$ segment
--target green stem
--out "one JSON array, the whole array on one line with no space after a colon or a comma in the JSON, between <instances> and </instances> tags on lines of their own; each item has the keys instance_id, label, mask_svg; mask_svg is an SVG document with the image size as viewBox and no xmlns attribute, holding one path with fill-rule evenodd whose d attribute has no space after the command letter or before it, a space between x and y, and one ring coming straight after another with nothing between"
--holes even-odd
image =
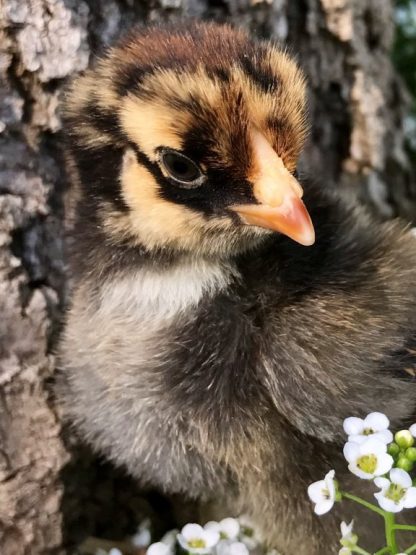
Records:
<instances>
[{"instance_id":1,"label":"green stem","mask_svg":"<svg viewBox=\"0 0 416 555\"><path fill-rule=\"evenodd\" d=\"M370 553L363 549L358 546L354 546L356 547L352 548L352 552L362 555L371 555Z\"/></svg>"},{"instance_id":2,"label":"green stem","mask_svg":"<svg viewBox=\"0 0 416 555\"><path fill-rule=\"evenodd\" d=\"M394 528L395 530L412 531L416 531L416 526L412 525L400 525L396 524L395 526L394 524Z\"/></svg>"},{"instance_id":3,"label":"green stem","mask_svg":"<svg viewBox=\"0 0 416 555\"><path fill-rule=\"evenodd\" d=\"M395 518L393 513L385 512L384 511L385 528L385 532L387 544L390 550L391 555L395 555L398 551L395 535Z\"/></svg>"},{"instance_id":4,"label":"green stem","mask_svg":"<svg viewBox=\"0 0 416 555\"><path fill-rule=\"evenodd\" d=\"M342 496L359 504L378 514L384 518L386 514L383 510L359 497L354 495L347 492L340 492Z\"/></svg>"},{"instance_id":5,"label":"green stem","mask_svg":"<svg viewBox=\"0 0 416 555\"><path fill-rule=\"evenodd\" d=\"M383 555L387 554L390 550L390 548L389 547L385 547L375 553L374 555Z\"/></svg>"},{"instance_id":6,"label":"green stem","mask_svg":"<svg viewBox=\"0 0 416 555\"><path fill-rule=\"evenodd\" d=\"M413 544L412 546L405 550L405 553L408 554L412 553L416 551L416 544Z\"/></svg>"},{"instance_id":7,"label":"green stem","mask_svg":"<svg viewBox=\"0 0 416 555\"><path fill-rule=\"evenodd\" d=\"M361 555L372 555L369 552L361 548L357 545L352 548L352 552L357 553Z\"/></svg>"}]
</instances>

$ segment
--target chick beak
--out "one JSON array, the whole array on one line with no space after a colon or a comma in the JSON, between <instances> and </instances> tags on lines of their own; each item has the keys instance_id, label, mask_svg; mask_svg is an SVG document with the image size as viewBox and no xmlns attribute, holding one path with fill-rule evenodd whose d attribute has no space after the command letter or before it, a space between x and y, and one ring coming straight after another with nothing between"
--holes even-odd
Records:
<instances>
[{"instance_id":1,"label":"chick beak","mask_svg":"<svg viewBox=\"0 0 416 555\"><path fill-rule=\"evenodd\" d=\"M276 153L265 137L258 130L253 130L251 134L254 164L248 180L253 183L253 193L259 204L246 204L229 206L231 209L239 214L244 224L257 226L277 231L306 246L312 245L316 239L313 225L307 209L301 199L303 191L298 182L285 166L282 160Z\"/></svg>"}]
</instances>

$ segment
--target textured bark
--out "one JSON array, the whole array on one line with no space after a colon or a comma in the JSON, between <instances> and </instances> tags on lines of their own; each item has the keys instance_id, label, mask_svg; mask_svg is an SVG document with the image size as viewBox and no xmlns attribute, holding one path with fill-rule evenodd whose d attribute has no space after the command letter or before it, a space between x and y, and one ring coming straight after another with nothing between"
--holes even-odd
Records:
<instances>
[{"instance_id":1,"label":"textured bark","mask_svg":"<svg viewBox=\"0 0 416 555\"><path fill-rule=\"evenodd\" d=\"M68 77L86 67L91 56L133 24L180 17L185 15L231 21L249 28L259 36L275 38L288 43L309 76L312 135L302 159L302 169L329 186L345 187L373 206L383 218L399 214L410 220L416 216L415 189L411 187L412 173L403 145L402 122L408 99L388 59L393 31L392 0L0 0L0 387L0 552L5 555L58 553L88 533L120 534L150 509L128 480L107 465L98 464L90 454L64 441L58 407L54 406L49 390L54 368L53 347L66 299L67 281L63 243L65 182L60 145L59 96Z\"/></svg>"}]
</instances>

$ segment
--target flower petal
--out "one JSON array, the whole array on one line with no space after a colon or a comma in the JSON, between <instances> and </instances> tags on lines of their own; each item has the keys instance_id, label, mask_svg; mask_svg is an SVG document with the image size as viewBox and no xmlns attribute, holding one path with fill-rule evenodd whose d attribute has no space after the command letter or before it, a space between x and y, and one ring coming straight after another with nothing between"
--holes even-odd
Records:
<instances>
[{"instance_id":1,"label":"flower petal","mask_svg":"<svg viewBox=\"0 0 416 555\"><path fill-rule=\"evenodd\" d=\"M156 543L151 544L148 548L146 552L147 555L168 555L172 552L170 547L164 543L160 542L156 542Z\"/></svg>"},{"instance_id":2,"label":"flower petal","mask_svg":"<svg viewBox=\"0 0 416 555\"><path fill-rule=\"evenodd\" d=\"M392 468L390 472L390 481L396 484L406 489L412 486L412 480L410 476L407 472L402 469L398 468Z\"/></svg>"},{"instance_id":3,"label":"flower petal","mask_svg":"<svg viewBox=\"0 0 416 555\"><path fill-rule=\"evenodd\" d=\"M344 446L343 451L345 459L349 462L356 460L356 459L359 455L360 450L360 446L356 443L352 442L347 442Z\"/></svg>"},{"instance_id":4,"label":"flower petal","mask_svg":"<svg viewBox=\"0 0 416 555\"><path fill-rule=\"evenodd\" d=\"M334 501L330 500L325 500L321 502L316 504L314 510L315 514L319 515L323 515L331 510L334 504Z\"/></svg>"},{"instance_id":5,"label":"flower petal","mask_svg":"<svg viewBox=\"0 0 416 555\"><path fill-rule=\"evenodd\" d=\"M403 504L405 508L412 508L416 507L416 487L409 487L406 492L403 500Z\"/></svg>"},{"instance_id":6,"label":"flower petal","mask_svg":"<svg viewBox=\"0 0 416 555\"><path fill-rule=\"evenodd\" d=\"M220 531L221 531L226 534L229 539L233 539L237 537L239 533L240 529L240 525L237 519L233 518L225 518L219 522Z\"/></svg>"},{"instance_id":7,"label":"flower petal","mask_svg":"<svg viewBox=\"0 0 416 555\"><path fill-rule=\"evenodd\" d=\"M213 530L219 533L220 533L220 523L215 521L209 521L204 525L204 529L207 530Z\"/></svg>"},{"instance_id":8,"label":"flower petal","mask_svg":"<svg viewBox=\"0 0 416 555\"><path fill-rule=\"evenodd\" d=\"M387 498L383 495L384 494L380 492L375 494L374 494L381 508L388 512L395 513L399 512L401 511L403 507L403 503L402 502L396 503L392 500Z\"/></svg>"},{"instance_id":9,"label":"flower petal","mask_svg":"<svg viewBox=\"0 0 416 555\"><path fill-rule=\"evenodd\" d=\"M381 441L386 444L392 443L393 441L393 435L391 431L389 430L383 430L374 435L376 436L375 437Z\"/></svg>"},{"instance_id":10,"label":"flower petal","mask_svg":"<svg viewBox=\"0 0 416 555\"><path fill-rule=\"evenodd\" d=\"M348 442L356 443L360 444L365 442L368 438L369 437L361 434L357 434L355 435L349 435L348 438Z\"/></svg>"},{"instance_id":11,"label":"flower petal","mask_svg":"<svg viewBox=\"0 0 416 555\"><path fill-rule=\"evenodd\" d=\"M344 420L343 424L343 428L344 430L347 435L354 435L361 434L363 430L364 426L363 427L364 422L361 418L353 417L349 417Z\"/></svg>"},{"instance_id":12,"label":"flower petal","mask_svg":"<svg viewBox=\"0 0 416 555\"><path fill-rule=\"evenodd\" d=\"M379 488L384 492L385 490L389 488L390 484L390 482L387 478L381 477L376 477L374 480L375 485Z\"/></svg>"},{"instance_id":13,"label":"flower petal","mask_svg":"<svg viewBox=\"0 0 416 555\"><path fill-rule=\"evenodd\" d=\"M161 538L161 542L167 545L173 550L174 547L176 543L178 534L180 532L176 529L172 529L165 533L163 537Z\"/></svg>"},{"instance_id":14,"label":"flower petal","mask_svg":"<svg viewBox=\"0 0 416 555\"><path fill-rule=\"evenodd\" d=\"M227 540L220 540L216 546L215 550L215 554L218 555L229 555L228 551L229 545L230 542Z\"/></svg>"},{"instance_id":15,"label":"flower petal","mask_svg":"<svg viewBox=\"0 0 416 555\"><path fill-rule=\"evenodd\" d=\"M240 539L247 547L250 552L255 549L258 548L259 544L259 541L255 539L257 538L251 537L249 537L245 535L242 535Z\"/></svg>"},{"instance_id":16,"label":"flower petal","mask_svg":"<svg viewBox=\"0 0 416 555\"><path fill-rule=\"evenodd\" d=\"M409 430L412 435L412 436L416 438L416 423L410 426Z\"/></svg>"},{"instance_id":17,"label":"flower petal","mask_svg":"<svg viewBox=\"0 0 416 555\"><path fill-rule=\"evenodd\" d=\"M380 453L377 457L377 466L374 475L380 476L387 473L392 468L394 461L392 457L388 454L384 452L381 456Z\"/></svg>"},{"instance_id":18,"label":"flower petal","mask_svg":"<svg viewBox=\"0 0 416 555\"><path fill-rule=\"evenodd\" d=\"M151 537L150 530L148 529L143 529L141 530L140 530L135 534L131 537L130 542L136 547L141 547L143 548L149 546L151 542Z\"/></svg>"},{"instance_id":19,"label":"flower petal","mask_svg":"<svg viewBox=\"0 0 416 555\"><path fill-rule=\"evenodd\" d=\"M349 548L345 547L342 547L339 552L339 555L351 555L352 553L352 552Z\"/></svg>"},{"instance_id":20,"label":"flower petal","mask_svg":"<svg viewBox=\"0 0 416 555\"><path fill-rule=\"evenodd\" d=\"M307 492L310 499L315 503L319 503L325 499L324 492L326 489L326 485L324 480L319 480L321 481L314 482L313 484L309 485Z\"/></svg>"},{"instance_id":21,"label":"flower petal","mask_svg":"<svg viewBox=\"0 0 416 555\"><path fill-rule=\"evenodd\" d=\"M389 420L385 414L378 412L371 412L364 420L364 427L373 429L376 432L387 429L390 424Z\"/></svg>"},{"instance_id":22,"label":"flower petal","mask_svg":"<svg viewBox=\"0 0 416 555\"><path fill-rule=\"evenodd\" d=\"M217 544L220 538L220 536L219 532L212 530L204 530L203 532L203 536L202 536L206 544L206 548L211 548Z\"/></svg>"},{"instance_id":23,"label":"flower petal","mask_svg":"<svg viewBox=\"0 0 416 555\"><path fill-rule=\"evenodd\" d=\"M230 544L229 549L229 555L249 555L249 551L247 547L244 543L240 542L234 542Z\"/></svg>"},{"instance_id":24,"label":"flower petal","mask_svg":"<svg viewBox=\"0 0 416 555\"><path fill-rule=\"evenodd\" d=\"M340 526L342 538L349 538L352 533L353 529L354 521L353 519L348 525L345 521L342 521Z\"/></svg>"},{"instance_id":25,"label":"flower petal","mask_svg":"<svg viewBox=\"0 0 416 555\"><path fill-rule=\"evenodd\" d=\"M335 470L330 470L326 475L324 479L325 484L329 494L330 499L335 499L336 490L335 485L334 479L335 475Z\"/></svg>"},{"instance_id":26,"label":"flower petal","mask_svg":"<svg viewBox=\"0 0 416 555\"><path fill-rule=\"evenodd\" d=\"M199 524L191 523L189 523L184 526L181 531L182 536L188 541L197 538L202 538L204 530L203 529Z\"/></svg>"},{"instance_id":27,"label":"flower petal","mask_svg":"<svg viewBox=\"0 0 416 555\"><path fill-rule=\"evenodd\" d=\"M370 453L376 455L386 453L387 447L383 442L378 439L374 438L370 436L366 441L359 446L360 454L366 454Z\"/></svg>"}]
</instances>

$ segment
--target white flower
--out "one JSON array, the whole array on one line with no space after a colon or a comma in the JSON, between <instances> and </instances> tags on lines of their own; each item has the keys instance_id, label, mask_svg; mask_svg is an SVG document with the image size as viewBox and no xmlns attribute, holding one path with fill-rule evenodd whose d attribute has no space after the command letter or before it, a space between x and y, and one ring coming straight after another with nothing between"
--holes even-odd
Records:
<instances>
[{"instance_id":1,"label":"white flower","mask_svg":"<svg viewBox=\"0 0 416 555\"><path fill-rule=\"evenodd\" d=\"M393 434L388 428L390 423L386 415L378 412L374 412L367 415L367 417L363 419L355 417L350 417L345 419L343 425L344 430L347 435L350 442L362 443L371 437L377 439L386 444L393 442Z\"/></svg>"},{"instance_id":2,"label":"white flower","mask_svg":"<svg viewBox=\"0 0 416 555\"><path fill-rule=\"evenodd\" d=\"M251 534L254 532L254 524L252 519L249 515L245 514L243 514L238 517L239 525L240 523L240 528L244 529L248 529Z\"/></svg>"},{"instance_id":3,"label":"white flower","mask_svg":"<svg viewBox=\"0 0 416 555\"><path fill-rule=\"evenodd\" d=\"M357 543L356 536L353 532L353 521L354 523L353 519L350 523L351 524L346 524L346 522L342 521L340 526L342 538L341 539L342 541L356 544Z\"/></svg>"},{"instance_id":4,"label":"white flower","mask_svg":"<svg viewBox=\"0 0 416 555\"><path fill-rule=\"evenodd\" d=\"M415 439L416 437L416 423L412 425L411 425L409 429L410 432Z\"/></svg>"},{"instance_id":5,"label":"white flower","mask_svg":"<svg viewBox=\"0 0 416 555\"><path fill-rule=\"evenodd\" d=\"M344 551L340 550L341 555L349 555L356 546L357 545L358 537L353 531L353 521L350 522L350 525L343 521L340 526L341 530L341 534L342 536L340 542L343 547Z\"/></svg>"},{"instance_id":6,"label":"white flower","mask_svg":"<svg viewBox=\"0 0 416 555\"><path fill-rule=\"evenodd\" d=\"M168 545L162 542L158 542L151 544L148 548L146 552L147 555L171 555L172 553L172 548Z\"/></svg>"},{"instance_id":7,"label":"white flower","mask_svg":"<svg viewBox=\"0 0 416 555\"><path fill-rule=\"evenodd\" d=\"M218 543L216 547L216 551L217 555L249 555L249 551L247 547L244 543L236 541L232 542L233 541L223 540Z\"/></svg>"},{"instance_id":8,"label":"white flower","mask_svg":"<svg viewBox=\"0 0 416 555\"><path fill-rule=\"evenodd\" d=\"M232 540L236 539L240 531L240 524L238 520L234 518L225 518L219 522L211 521L207 523L204 527L205 530L213 530L219 533L221 539L227 539Z\"/></svg>"},{"instance_id":9,"label":"white flower","mask_svg":"<svg viewBox=\"0 0 416 555\"><path fill-rule=\"evenodd\" d=\"M140 547L144 548L148 546L151 542L150 524L150 520L147 519L141 522L136 532L132 537L130 541L136 547Z\"/></svg>"},{"instance_id":10,"label":"white flower","mask_svg":"<svg viewBox=\"0 0 416 555\"><path fill-rule=\"evenodd\" d=\"M121 551L117 548L111 548L108 553L108 555L123 555Z\"/></svg>"},{"instance_id":11,"label":"white flower","mask_svg":"<svg viewBox=\"0 0 416 555\"><path fill-rule=\"evenodd\" d=\"M173 529L167 532L166 532L164 536L159 540L163 543L167 545L173 550L176 544L177 538L179 532L177 529Z\"/></svg>"},{"instance_id":12,"label":"white flower","mask_svg":"<svg viewBox=\"0 0 416 555\"><path fill-rule=\"evenodd\" d=\"M339 552L339 555L352 555L352 550L346 547L342 547Z\"/></svg>"},{"instance_id":13,"label":"white flower","mask_svg":"<svg viewBox=\"0 0 416 555\"><path fill-rule=\"evenodd\" d=\"M251 518L247 515L243 514L244 515L240 515L238 519L240 527L239 539L245 544L250 551L254 551L259 545L261 543L259 538L256 535L253 522Z\"/></svg>"},{"instance_id":14,"label":"white flower","mask_svg":"<svg viewBox=\"0 0 416 555\"><path fill-rule=\"evenodd\" d=\"M336 488L334 481L335 471L333 470L329 471L323 480L315 482L308 487L308 495L311 501L315 503L314 512L318 515L324 514L331 510L335 502Z\"/></svg>"},{"instance_id":15,"label":"white flower","mask_svg":"<svg viewBox=\"0 0 416 555\"><path fill-rule=\"evenodd\" d=\"M373 438L369 438L364 442L360 444L353 442L347 442L344 447L344 455L349 464L348 467L351 472L362 479L372 479L376 476L386 474L391 468L393 464L393 458L387 452L387 445L378 440Z\"/></svg>"},{"instance_id":16,"label":"white flower","mask_svg":"<svg viewBox=\"0 0 416 555\"><path fill-rule=\"evenodd\" d=\"M217 544L220 538L220 534L214 530L206 530L199 525L191 523L193 524L188 524L183 527L177 538L179 543L184 550L190 553L197 554L203 554L211 552L213 547Z\"/></svg>"},{"instance_id":17,"label":"white flower","mask_svg":"<svg viewBox=\"0 0 416 555\"><path fill-rule=\"evenodd\" d=\"M374 494L381 508L392 513L400 512L404 508L412 508L416 507L416 487L412 487L412 480L409 474L405 471L399 468L393 468L389 475L390 479L379 477L374 480L375 485L381 489L379 493Z\"/></svg>"}]
</instances>

